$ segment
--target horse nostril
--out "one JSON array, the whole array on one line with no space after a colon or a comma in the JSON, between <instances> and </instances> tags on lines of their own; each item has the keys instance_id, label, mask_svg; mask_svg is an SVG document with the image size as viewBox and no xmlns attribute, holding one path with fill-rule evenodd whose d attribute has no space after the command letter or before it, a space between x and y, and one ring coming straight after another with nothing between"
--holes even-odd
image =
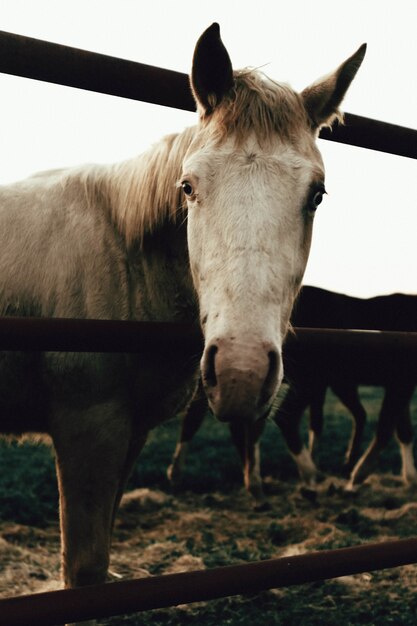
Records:
<instances>
[{"instance_id":1,"label":"horse nostril","mask_svg":"<svg viewBox=\"0 0 417 626\"><path fill-rule=\"evenodd\" d=\"M268 402L274 393L276 389L280 364L279 356L277 350L269 350L268 355L269 365L267 374L264 381L260 396L260 405Z\"/></svg>"},{"instance_id":2,"label":"horse nostril","mask_svg":"<svg viewBox=\"0 0 417 626\"><path fill-rule=\"evenodd\" d=\"M205 386L213 388L217 385L217 380L215 368L215 357L218 350L218 346L214 344L207 348L204 357L202 367L202 376L203 382Z\"/></svg>"}]
</instances>

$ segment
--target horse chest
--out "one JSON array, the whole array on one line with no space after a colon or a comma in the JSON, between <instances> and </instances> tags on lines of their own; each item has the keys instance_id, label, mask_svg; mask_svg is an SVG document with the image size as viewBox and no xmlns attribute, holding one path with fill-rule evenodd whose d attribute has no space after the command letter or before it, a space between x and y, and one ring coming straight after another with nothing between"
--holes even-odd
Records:
<instances>
[{"instance_id":1,"label":"horse chest","mask_svg":"<svg viewBox=\"0 0 417 626\"><path fill-rule=\"evenodd\" d=\"M180 352L166 349L166 351L144 355L129 355L129 370L131 374L131 394L133 401L135 420L140 427L146 431L171 418L187 406L195 390L198 381L199 371L198 358L185 349Z\"/></svg>"}]
</instances>

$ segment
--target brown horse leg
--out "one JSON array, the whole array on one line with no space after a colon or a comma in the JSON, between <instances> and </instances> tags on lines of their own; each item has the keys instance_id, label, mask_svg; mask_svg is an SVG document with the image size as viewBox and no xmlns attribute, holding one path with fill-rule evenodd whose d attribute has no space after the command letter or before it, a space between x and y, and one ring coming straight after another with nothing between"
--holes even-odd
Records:
<instances>
[{"instance_id":1,"label":"brown horse leg","mask_svg":"<svg viewBox=\"0 0 417 626\"><path fill-rule=\"evenodd\" d=\"M303 388L300 384L297 388L290 386L280 406L272 417L280 429L291 455L296 463L300 477L306 484L314 484L317 476L317 470L310 453L303 443L300 434L300 424L303 413L310 401L310 392Z\"/></svg>"},{"instance_id":2,"label":"brown horse leg","mask_svg":"<svg viewBox=\"0 0 417 626\"><path fill-rule=\"evenodd\" d=\"M399 404L396 423L396 434L400 447L402 462L402 478L405 483L417 483L417 472L414 461L413 452L413 429L411 421L410 406L411 401L414 391L414 383L409 383L402 381L401 388L402 386L401 400Z\"/></svg>"},{"instance_id":3,"label":"brown horse leg","mask_svg":"<svg viewBox=\"0 0 417 626\"><path fill-rule=\"evenodd\" d=\"M350 472L353 468L360 455L361 445L364 429L367 417L366 411L360 401L357 384L347 382L343 382L332 385L331 388L350 412L352 414L354 422L352 428L350 440L345 455L345 462L344 466L346 470Z\"/></svg>"},{"instance_id":4,"label":"brown horse leg","mask_svg":"<svg viewBox=\"0 0 417 626\"><path fill-rule=\"evenodd\" d=\"M208 410L207 400L200 382L195 395L185 414L182 419L181 426L180 439L176 446L172 461L167 470L167 477L172 485L176 486L180 483L185 462L186 454L190 443L196 433L200 429Z\"/></svg>"},{"instance_id":5,"label":"brown horse leg","mask_svg":"<svg viewBox=\"0 0 417 626\"><path fill-rule=\"evenodd\" d=\"M377 464L380 452L385 448L393 434L395 429L398 411L398 388L396 384L387 385L381 410L379 415L376 434L368 448L356 464L353 470L348 484L346 489L350 490L364 481L373 471Z\"/></svg>"},{"instance_id":6,"label":"brown horse leg","mask_svg":"<svg viewBox=\"0 0 417 626\"><path fill-rule=\"evenodd\" d=\"M258 420L257 422L246 426L237 422L233 422L229 424L232 440L238 452L241 459L243 470L245 489L252 495L255 500L255 508L258 510L265 508L266 500L263 490L260 472L260 459L259 440L265 426L265 420Z\"/></svg>"},{"instance_id":7,"label":"brown horse leg","mask_svg":"<svg viewBox=\"0 0 417 626\"><path fill-rule=\"evenodd\" d=\"M127 465L131 465L133 455L131 446L132 432L130 415L118 404L107 403L92 407L82 412L68 410L60 412L57 420L52 424L52 434L55 446L57 471L60 496L60 514L62 545L62 566L64 583L67 588L105 582L108 567L112 528L115 513L127 475ZM93 620L81 624L94 624Z\"/></svg>"},{"instance_id":8,"label":"brown horse leg","mask_svg":"<svg viewBox=\"0 0 417 626\"><path fill-rule=\"evenodd\" d=\"M326 390L326 385L322 386L316 386L311 390L310 397L310 409L309 432L309 450L312 458L316 459L318 448L318 443L322 433L324 416L323 413L323 408L325 400Z\"/></svg>"}]
</instances>

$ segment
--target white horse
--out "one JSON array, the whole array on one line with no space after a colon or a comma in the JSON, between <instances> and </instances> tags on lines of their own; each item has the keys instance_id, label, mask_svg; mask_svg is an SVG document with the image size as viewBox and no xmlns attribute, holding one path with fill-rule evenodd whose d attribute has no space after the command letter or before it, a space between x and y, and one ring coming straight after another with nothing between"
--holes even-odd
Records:
<instances>
[{"instance_id":1,"label":"white horse","mask_svg":"<svg viewBox=\"0 0 417 626\"><path fill-rule=\"evenodd\" d=\"M205 345L201 363L202 380L212 410L222 421L252 424L266 416L283 377L281 350L292 308L308 259L314 214L324 195L324 168L315 142L320 127L340 116L338 107L365 55L364 45L332 74L300 93L250 70L234 72L215 23L198 40L193 60L191 84L199 112L198 126L168 137L139 157L115 166L95 166L44 173L0 190L0 309L1 315L175 321L200 319ZM193 392L200 371L194 354L145 355L50 353L1 353L1 431L16 435L32 430L49 434L55 448L60 497L63 576L67 588L105 581L108 567L112 525L126 480L150 429L180 410Z\"/></svg>"}]
</instances>

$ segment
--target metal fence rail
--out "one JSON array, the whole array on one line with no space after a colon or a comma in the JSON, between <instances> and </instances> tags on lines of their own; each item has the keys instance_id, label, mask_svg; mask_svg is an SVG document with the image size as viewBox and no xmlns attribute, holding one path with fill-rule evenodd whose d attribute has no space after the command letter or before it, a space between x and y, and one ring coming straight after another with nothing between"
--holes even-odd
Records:
<instances>
[{"instance_id":1,"label":"metal fence rail","mask_svg":"<svg viewBox=\"0 0 417 626\"><path fill-rule=\"evenodd\" d=\"M106 586L100 585L0 600L0 626L50 626L68 621L81 620L211 599L363 572L417 562L417 538L399 541L386 542L223 568L114 583ZM0 31L0 72L191 111L195 108L186 74L159 68ZM184 324L164 324L124 321L15 318L0 318L0 350L101 351L131 352L201 345L201 333L195 326ZM346 125L322 131L321 138L417 159L417 130L410 129L346 113ZM296 335L288 337L286 349L296 349L300 347L335 346L358 350L387 351L415 356L417 352L417 333L376 332L323 329L297 329Z\"/></svg>"},{"instance_id":2,"label":"metal fence rail","mask_svg":"<svg viewBox=\"0 0 417 626\"><path fill-rule=\"evenodd\" d=\"M95 352L117 352L134 353L139 351L169 349L200 349L203 345L201 331L197 325L189 323L78 319L18 317L0 317L0 350L12 350ZM347 349L357 352L361 350L376 353L386 351L417 356L417 332L376 331L362 330L303 328L299 327L288 335L285 344L287 351L303 348Z\"/></svg>"},{"instance_id":3,"label":"metal fence rail","mask_svg":"<svg viewBox=\"0 0 417 626\"><path fill-rule=\"evenodd\" d=\"M9 74L102 93L192 111L195 107L189 86L189 79L185 74L109 56L10 33L0 31L0 72Z\"/></svg>"},{"instance_id":4,"label":"metal fence rail","mask_svg":"<svg viewBox=\"0 0 417 626\"><path fill-rule=\"evenodd\" d=\"M182 73L143 64L45 41L0 31L0 72L9 74L98 92L191 111L196 109L190 90L188 76ZM417 158L417 130L407 128L347 113L345 117L345 126L335 125L332 131L325 129L321 130L320 138L412 158Z\"/></svg>"},{"instance_id":5,"label":"metal fence rail","mask_svg":"<svg viewBox=\"0 0 417 626\"><path fill-rule=\"evenodd\" d=\"M0 626L51 626L71 621L76 621L175 606L181 604L211 600L233 595L253 593L271 589L415 563L417 559L417 539L402 540L369 544L355 547L324 551L239 565L111 583L106 585L94 585L81 588L36 594L0 600Z\"/></svg>"}]
</instances>

